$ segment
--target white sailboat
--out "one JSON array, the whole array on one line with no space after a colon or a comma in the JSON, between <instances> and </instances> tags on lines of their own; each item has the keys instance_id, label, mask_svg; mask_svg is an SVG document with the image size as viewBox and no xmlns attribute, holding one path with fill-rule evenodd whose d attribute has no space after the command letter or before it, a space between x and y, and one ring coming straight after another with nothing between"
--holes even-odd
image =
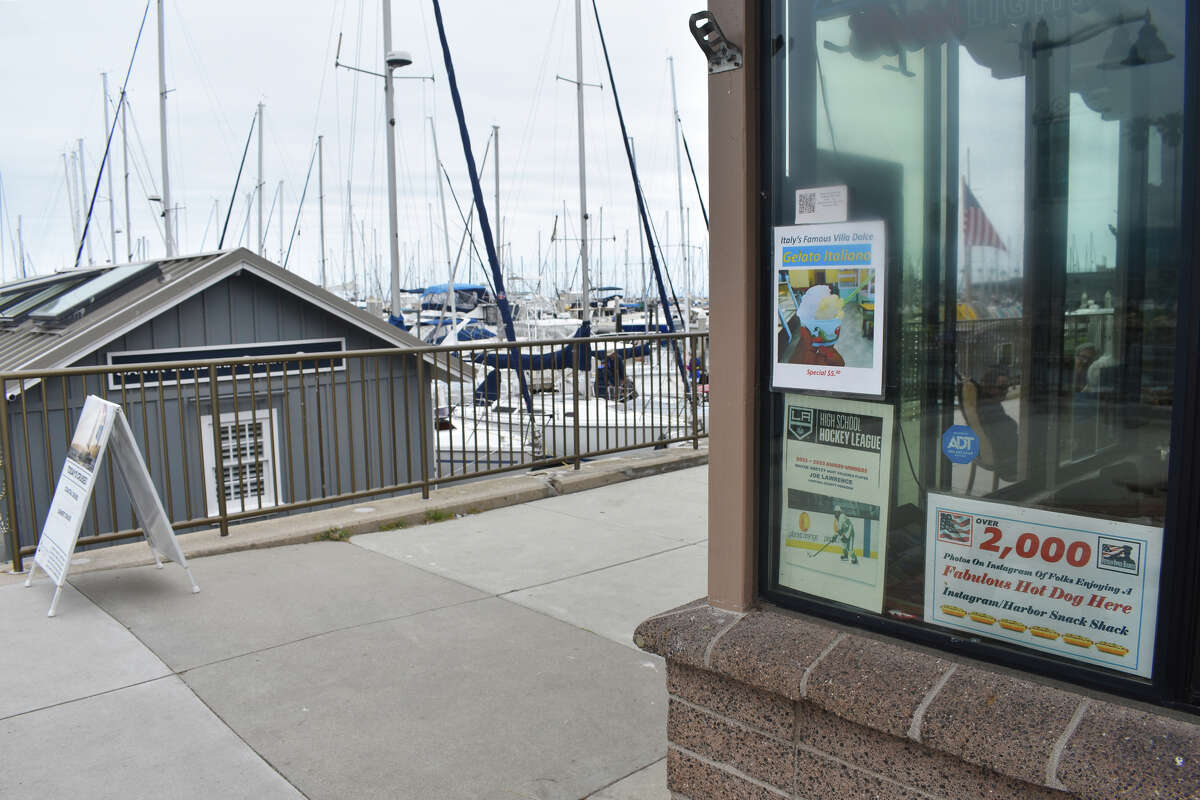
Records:
<instances>
[{"instance_id":1,"label":"white sailboat","mask_svg":"<svg viewBox=\"0 0 1200 800\"><path fill-rule=\"evenodd\" d=\"M679 371L674 348L657 343L639 343L619 340L589 344L585 353L568 338L556 346L524 349L518 361L512 363L507 350L461 352L463 359L475 359L474 386L461 383L439 387L439 452L447 454L446 468L453 469L469 461L482 468L534 459L570 459L581 453L595 453L641 446L651 447L692 432L694 407ZM582 288L580 296L581 321L533 314L516 337L539 341L552 325L558 333L572 333L579 322L590 332L592 317L588 248L588 219L583 90L581 2L576 0L576 80L578 134ZM524 371L531 393L528 403L521 395L517 370ZM576 368L577 357L589 362Z\"/></svg>"}]
</instances>

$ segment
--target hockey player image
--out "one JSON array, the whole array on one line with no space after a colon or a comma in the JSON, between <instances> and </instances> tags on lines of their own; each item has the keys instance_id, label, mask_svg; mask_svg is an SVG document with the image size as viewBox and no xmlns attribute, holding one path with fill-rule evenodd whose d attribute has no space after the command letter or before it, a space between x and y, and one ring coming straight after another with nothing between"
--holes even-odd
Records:
<instances>
[{"instance_id":1,"label":"hockey player image","mask_svg":"<svg viewBox=\"0 0 1200 800\"><path fill-rule=\"evenodd\" d=\"M855 529L849 517L845 515L840 505L834 505L833 509L834 515L833 523L834 527L834 537L842 543L843 551L840 560L844 561L849 560L853 564L857 564L858 560L854 550Z\"/></svg>"}]
</instances>

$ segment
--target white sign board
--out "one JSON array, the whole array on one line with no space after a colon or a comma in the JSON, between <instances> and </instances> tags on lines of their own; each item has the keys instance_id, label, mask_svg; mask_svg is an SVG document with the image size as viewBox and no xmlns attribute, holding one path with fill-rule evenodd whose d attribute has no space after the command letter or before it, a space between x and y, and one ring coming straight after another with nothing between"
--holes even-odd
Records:
<instances>
[{"instance_id":1,"label":"white sign board","mask_svg":"<svg viewBox=\"0 0 1200 800\"><path fill-rule=\"evenodd\" d=\"M795 224L806 224L840 222L845 222L848 215L848 188L845 184L836 186L815 187L796 190Z\"/></svg>"},{"instance_id":2,"label":"white sign board","mask_svg":"<svg viewBox=\"0 0 1200 800\"><path fill-rule=\"evenodd\" d=\"M833 392L880 396L883 390L884 328L882 321L886 289L886 238L884 221L775 227L771 286L774 321L772 386L776 389Z\"/></svg>"},{"instance_id":3,"label":"white sign board","mask_svg":"<svg viewBox=\"0 0 1200 800\"><path fill-rule=\"evenodd\" d=\"M886 557L894 409L890 405L789 394L785 396L779 582L784 586L878 613L882 611Z\"/></svg>"},{"instance_id":4,"label":"white sign board","mask_svg":"<svg viewBox=\"0 0 1200 800\"><path fill-rule=\"evenodd\" d=\"M924 617L926 621L1142 677L1150 677L1152 672L1163 529L930 493L928 500Z\"/></svg>"},{"instance_id":5,"label":"white sign board","mask_svg":"<svg viewBox=\"0 0 1200 800\"><path fill-rule=\"evenodd\" d=\"M159 568L163 557L174 561L184 568L192 582L193 592L199 592L121 408L96 396L88 396L77 424L25 586L30 586L37 567L41 567L57 587L47 616L54 616L94 485L97 471L110 443L113 449L113 457Z\"/></svg>"}]
</instances>

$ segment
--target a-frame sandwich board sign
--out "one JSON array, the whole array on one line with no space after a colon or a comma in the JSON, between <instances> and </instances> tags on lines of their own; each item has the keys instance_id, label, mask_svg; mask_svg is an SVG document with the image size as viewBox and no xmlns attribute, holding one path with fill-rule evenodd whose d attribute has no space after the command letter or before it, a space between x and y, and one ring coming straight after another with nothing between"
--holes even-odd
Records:
<instances>
[{"instance_id":1,"label":"a-frame sandwich board sign","mask_svg":"<svg viewBox=\"0 0 1200 800\"><path fill-rule=\"evenodd\" d=\"M47 616L54 616L69 569L88 503L93 491L98 470L111 443L113 458L159 569L164 558L174 561L186 571L195 593L199 590L175 535L121 407L90 394L86 399L67 454L25 586L29 587L39 566L54 581L56 588Z\"/></svg>"}]
</instances>

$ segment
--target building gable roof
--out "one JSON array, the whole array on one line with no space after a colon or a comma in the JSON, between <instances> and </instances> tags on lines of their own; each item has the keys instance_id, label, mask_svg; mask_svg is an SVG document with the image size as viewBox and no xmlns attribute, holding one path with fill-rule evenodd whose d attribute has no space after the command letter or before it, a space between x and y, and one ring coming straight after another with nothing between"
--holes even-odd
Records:
<instances>
[{"instance_id":1,"label":"building gable roof","mask_svg":"<svg viewBox=\"0 0 1200 800\"><path fill-rule=\"evenodd\" d=\"M64 368L204 290L240 272L247 272L383 341L387 347L406 349L424 345L418 338L358 308L352 304L244 248L147 263L141 280L115 286L80 314L68 315L62 325L51 325L35 311L0 330L0 372ZM54 282L43 277L0 286L0 292L28 287L38 288ZM445 371L446 359L426 355L426 361L440 371ZM109 274L120 267L78 273L85 277Z\"/></svg>"}]
</instances>

